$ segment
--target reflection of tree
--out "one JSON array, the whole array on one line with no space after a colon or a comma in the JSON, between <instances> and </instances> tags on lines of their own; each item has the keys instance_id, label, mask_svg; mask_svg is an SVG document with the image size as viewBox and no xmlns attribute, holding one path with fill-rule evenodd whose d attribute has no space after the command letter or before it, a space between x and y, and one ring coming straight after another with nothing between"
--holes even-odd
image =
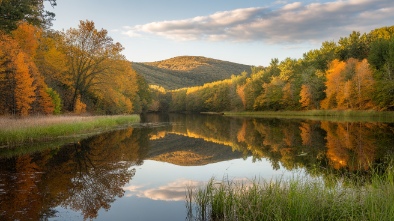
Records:
<instances>
[{"instance_id":1,"label":"reflection of tree","mask_svg":"<svg viewBox=\"0 0 394 221\"><path fill-rule=\"evenodd\" d=\"M274 169L279 169L281 165L287 169L304 168L312 174L325 173L329 170L334 174L336 170L343 169L354 171L365 171L379 162L381 158L392 153L394 140L392 125L381 123L325 122L306 120L283 120L270 118L266 119L229 118L218 116L175 115L176 122L186 122L180 126L172 126L172 132L204 139L206 141L229 145L234 150L242 152L244 156L253 155L254 160L264 158L271 162Z\"/></svg>"},{"instance_id":2,"label":"reflection of tree","mask_svg":"<svg viewBox=\"0 0 394 221\"><path fill-rule=\"evenodd\" d=\"M14 160L1 160L2 168L0 173L1 189L4 189L0 193L0 220L25 220L27 216L31 220L39 220L41 214L36 212L42 208L42 203L43 199L38 188L37 181L41 179L41 174L37 172L38 167L32 160L31 156L22 156ZM3 167L3 165L8 165L12 164L15 167L13 168L7 166ZM8 172L7 169L12 169L12 172ZM3 214L9 211L13 211L8 214Z\"/></svg>"},{"instance_id":3,"label":"reflection of tree","mask_svg":"<svg viewBox=\"0 0 394 221\"><path fill-rule=\"evenodd\" d=\"M136 143L135 134L133 128L109 133L105 133L82 141L80 143L72 144L69 148L74 150L74 155L72 164L68 167L74 175L69 183L70 187L66 189L68 198L62 202L61 205L70 207L74 210L79 210L83 212L85 218L93 218L97 216L97 212L101 208L108 210L116 197L122 197L124 193L123 187L131 178L135 174L135 170L130 170L131 166L142 162L140 159L140 146Z\"/></svg>"},{"instance_id":4,"label":"reflection of tree","mask_svg":"<svg viewBox=\"0 0 394 221\"><path fill-rule=\"evenodd\" d=\"M375 129L376 125L369 123L337 123L323 122L321 127L327 131L327 156L335 169L337 169L345 167L352 171L361 169L366 170L370 167L375 157L375 153L377 147L371 133Z\"/></svg>"},{"instance_id":5,"label":"reflection of tree","mask_svg":"<svg viewBox=\"0 0 394 221\"><path fill-rule=\"evenodd\" d=\"M38 220L42 217L47 217L53 215L53 207L62 206L81 211L85 219L95 218L100 208L108 210L117 197L122 197L124 193L123 186L135 175L135 169L130 169L133 165L141 164L147 153L148 133L139 129L128 129L106 133L83 140L77 143L68 145L58 149L44 151L33 156L24 156L0 160L0 186L5 189L3 194L0 190L0 220L25 220L27 216L34 220Z\"/></svg>"}]
</instances>

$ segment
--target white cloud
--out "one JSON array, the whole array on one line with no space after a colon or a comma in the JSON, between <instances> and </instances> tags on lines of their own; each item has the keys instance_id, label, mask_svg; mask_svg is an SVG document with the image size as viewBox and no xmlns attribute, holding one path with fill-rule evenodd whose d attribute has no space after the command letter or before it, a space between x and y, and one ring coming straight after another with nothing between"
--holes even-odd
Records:
<instances>
[{"instance_id":1,"label":"white cloud","mask_svg":"<svg viewBox=\"0 0 394 221\"><path fill-rule=\"evenodd\" d=\"M125 27L123 33L131 37L137 37L146 34L151 34L160 36L171 39L184 41L189 40L228 41L264 41L273 43L282 42L290 42L313 41L324 39L330 39L348 35L352 30L366 32L373 28L377 28L382 26L393 25L389 22L394 20L394 7L391 0L338 0L336 1L321 3L313 3L304 5L299 2L287 4L276 10L264 7L245 8L228 11L219 12L206 16L200 16L188 19L156 22L130 27Z\"/></svg>"},{"instance_id":2,"label":"white cloud","mask_svg":"<svg viewBox=\"0 0 394 221\"><path fill-rule=\"evenodd\" d=\"M282 10L294 10L301 7L302 5L302 3L300 2L293 2L295 3L288 4L284 6L283 6Z\"/></svg>"}]
</instances>

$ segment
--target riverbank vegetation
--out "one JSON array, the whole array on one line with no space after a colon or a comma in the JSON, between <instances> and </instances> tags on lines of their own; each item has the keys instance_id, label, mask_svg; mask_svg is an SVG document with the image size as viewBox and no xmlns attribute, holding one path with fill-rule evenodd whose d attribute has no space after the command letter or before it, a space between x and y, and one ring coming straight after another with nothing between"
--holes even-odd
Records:
<instances>
[{"instance_id":1,"label":"riverbank vegetation","mask_svg":"<svg viewBox=\"0 0 394 221\"><path fill-rule=\"evenodd\" d=\"M14 146L26 143L31 143L37 141L44 141L53 140L66 137L95 132L103 132L107 130L112 129L118 126L131 124L139 121L140 119L138 115L117 115L113 116L54 116L50 117L46 116L42 117L32 117L17 119L4 117L0 118L0 146Z\"/></svg>"},{"instance_id":2,"label":"riverbank vegetation","mask_svg":"<svg viewBox=\"0 0 394 221\"><path fill-rule=\"evenodd\" d=\"M328 118L332 121L336 121L345 120L350 122L353 121L361 121L384 122L394 122L394 112L390 111L384 111L362 110L306 110L302 111L269 111L233 112L224 112L223 114L227 116L234 116L257 117L262 117L267 118L271 117L280 118L296 118L309 119L324 120Z\"/></svg>"},{"instance_id":3,"label":"riverbank vegetation","mask_svg":"<svg viewBox=\"0 0 394 221\"><path fill-rule=\"evenodd\" d=\"M305 53L302 58L298 59L287 58L282 61L273 57L268 67L253 67L250 73L245 72L241 74L235 73L230 79L208 83L198 86L166 91L157 91L153 94L154 99L159 99L159 103L164 105L158 107L159 110L198 112L248 111L319 110L363 110L390 111L394 110L394 80L393 76L394 70L394 26L376 29L364 34L354 31L348 37L341 37L338 42L330 41L323 42L320 49L311 50Z\"/></svg>"},{"instance_id":4,"label":"riverbank vegetation","mask_svg":"<svg viewBox=\"0 0 394 221\"><path fill-rule=\"evenodd\" d=\"M330 185L326 185L322 180L297 176L289 179L257 180L246 182L224 180L220 182L212 180L204 186L197 189L188 186L186 202L189 220L387 220L391 220L394 215L394 170L390 168L381 175L377 170L373 175L369 183L361 185L356 183L344 185L343 179L338 178Z\"/></svg>"}]
</instances>

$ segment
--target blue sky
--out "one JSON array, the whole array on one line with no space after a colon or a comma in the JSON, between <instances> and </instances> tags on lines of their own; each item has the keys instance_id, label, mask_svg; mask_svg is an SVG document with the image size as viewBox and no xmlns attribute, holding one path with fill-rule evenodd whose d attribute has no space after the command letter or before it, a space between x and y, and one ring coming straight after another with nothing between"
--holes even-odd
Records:
<instances>
[{"instance_id":1,"label":"blue sky","mask_svg":"<svg viewBox=\"0 0 394 221\"><path fill-rule=\"evenodd\" d=\"M76 28L81 20L90 20L94 21L98 29L106 29L115 42L120 42L126 49L122 52L128 60L138 62L162 60L176 56L187 55L202 56L251 65L268 65L272 58L286 59L286 57L299 58L309 50L319 48L323 41L337 41L341 37L347 36L354 30L363 33L379 27L394 25L394 5L392 0L310 0L298 1L276 0L251 0L247 1L235 0L120 0L113 1L106 0L57 0L57 6L53 9L47 8L56 13L56 19L52 28L56 30L66 30L72 27Z\"/></svg>"}]
</instances>

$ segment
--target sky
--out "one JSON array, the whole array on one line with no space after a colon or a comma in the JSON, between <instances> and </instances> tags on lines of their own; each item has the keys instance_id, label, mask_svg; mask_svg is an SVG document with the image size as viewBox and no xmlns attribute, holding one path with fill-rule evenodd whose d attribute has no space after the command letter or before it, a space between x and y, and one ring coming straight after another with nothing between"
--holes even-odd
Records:
<instances>
[{"instance_id":1,"label":"sky","mask_svg":"<svg viewBox=\"0 0 394 221\"><path fill-rule=\"evenodd\" d=\"M47 10L54 12L56 16L52 28L56 30L66 30L70 28L77 28L80 20L90 20L94 22L97 29L106 29L115 42L121 43L125 49L123 53L128 60L135 62L146 62L163 60L177 56L189 55L194 56L201 56L255 66L267 66L273 58L284 59L288 57L293 58L302 58L303 53L313 49L318 49L323 41L338 41L340 37L346 37L353 31L366 33L376 28L394 25L394 7L393 0L306 0L300 1L276 0L157 0L57 0L57 5L53 8L47 6Z\"/></svg>"}]
</instances>

